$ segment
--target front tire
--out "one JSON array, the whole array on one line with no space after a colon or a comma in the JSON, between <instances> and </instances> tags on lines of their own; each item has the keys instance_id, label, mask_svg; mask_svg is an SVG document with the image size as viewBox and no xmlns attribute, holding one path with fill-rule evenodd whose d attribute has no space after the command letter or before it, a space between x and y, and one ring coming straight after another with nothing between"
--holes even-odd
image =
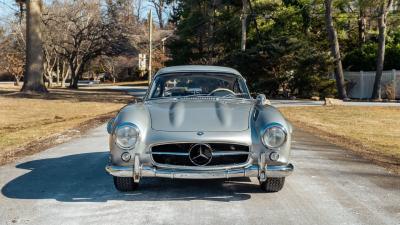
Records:
<instances>
[{"instance_id":1,"label":"front tire","mask_svg":"<svg viewBox=\"0 0 400 225\"><path fill-rule=\"evenodd\" d=\"M267 178L266 181L262 182L260 182L260 186L262 190L268 193L278 192L279 191L283 188L285 180L285 177L280 177L278 178Z\"/></svg>"},{"instance_id":2,"label":"front tire","mask_svg":"<svg viewBox=\"0 0 400 225\"><path fill-rule=\"evenodd\" d=\"M123 192L127 192L136 190L138 186L138 183L135 183L133 178L131 177L118 177L114 176L113 178L114 182L114 185L117 190Z\"/></svg>"}]
</instances>

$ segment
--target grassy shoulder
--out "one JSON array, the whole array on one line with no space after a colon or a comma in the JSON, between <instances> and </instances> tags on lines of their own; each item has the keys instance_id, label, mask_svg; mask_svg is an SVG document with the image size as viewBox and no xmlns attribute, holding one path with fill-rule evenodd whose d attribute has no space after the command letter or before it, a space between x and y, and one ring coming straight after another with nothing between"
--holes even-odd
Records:
<instances>
[{"instance_id":1,"label":"grassy shoulder","mask_svg":"<svg viewBox=\"0 0 400 225\"><path fill-rule=\"evenodd\" d=\"M369 107L335 106L333 107L288 107L279 109L295 126L300 127L338 145L354 151L358 154L388 168L396 173L400 172L400 107Z\"/></svg>"},{"instance_id":2,"label":"grassy shoulder","mask_svg":"<svg viewBox=\"0 0 400 225\"><path fill-rule=\"evenodd\" d=\"M64 142L70 138L78 135L91 127L98 125L110 118L122 107L133 98L121 92L114 92L99 90L80 90L76 91L64 89L52 89L49 94L37 96L24 96L18 92L8 91L4 94L0 94L0 164L10 162L20 157L34 153L56 144Z\"/></svg>"}]
</instances>

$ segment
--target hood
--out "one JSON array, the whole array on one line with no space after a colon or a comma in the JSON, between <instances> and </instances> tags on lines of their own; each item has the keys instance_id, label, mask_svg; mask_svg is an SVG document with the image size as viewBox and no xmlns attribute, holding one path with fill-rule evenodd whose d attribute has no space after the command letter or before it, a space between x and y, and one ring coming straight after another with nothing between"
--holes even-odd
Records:
<instances>
[{"instance_id":1,"label":"hood","mask_svg":"<svg viewBox=\"0 0 400 225\"><path fill-rule=\"evenodd\" d=\"M160 101L158 102L152 102L147 105L151 118L151 125L154 130L165 131L188 131L186 132L207 131L223 132L230 131L243 131L249 129L249 115L253 106L252 102L220 101L178 101L174 102L168 101Z\"/></svg>"}]
</instances>

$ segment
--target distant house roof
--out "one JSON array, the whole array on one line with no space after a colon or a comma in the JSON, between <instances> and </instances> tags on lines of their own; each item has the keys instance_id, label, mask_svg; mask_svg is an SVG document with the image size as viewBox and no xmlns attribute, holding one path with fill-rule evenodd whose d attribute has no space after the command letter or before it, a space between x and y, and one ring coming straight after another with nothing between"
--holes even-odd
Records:
<instances>
[{"instance_id":1,"label":"distant house roof","mask_svg":"<svg viewBox=\"0 0 400 225\"><path fill-rule=\"evenodd\" d=\"M183 72L206 72L223 73L227 73L234 74L239 76L243 76L236 70L228 67L215 66L197 65L185 65L183 66L178 66L166 67L161 69L157 72L155 76L157 76L161 74Z\"/></svg>"}]
</instances>

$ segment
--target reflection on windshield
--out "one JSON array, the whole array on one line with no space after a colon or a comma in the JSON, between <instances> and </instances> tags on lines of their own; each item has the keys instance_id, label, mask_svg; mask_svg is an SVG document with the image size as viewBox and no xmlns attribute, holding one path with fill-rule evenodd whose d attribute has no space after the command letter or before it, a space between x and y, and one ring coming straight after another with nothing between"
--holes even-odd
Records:
<instances>
[{"instance_id":1,"label":"reflection on windshield","mask_svg":"<svg viewBox=\"0 0 400 225\"><path fill-rule=\"evenodd\" d=\"M176 74L171 74L158 76L153 83L150 92L149 99L156 99L174 97L185 97L208 96L231 98L250 98L245 82L241 77L231 74L201 73L180 73Z\"/></svg>"}]
</instances>

